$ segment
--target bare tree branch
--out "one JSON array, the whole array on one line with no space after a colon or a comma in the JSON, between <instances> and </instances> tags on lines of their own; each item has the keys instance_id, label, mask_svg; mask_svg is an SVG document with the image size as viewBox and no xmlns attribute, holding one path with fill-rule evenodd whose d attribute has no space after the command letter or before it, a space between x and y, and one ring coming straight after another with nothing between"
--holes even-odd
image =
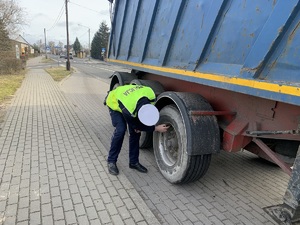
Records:
<instances>
[{"instance_id":1,"label":"bare tree branch","mask_svg":"<svg viewBox=\"0 0 300 225\"><path fill-rule=\"evenodd\" d=\"M12 36L16 35L20 30L22 26L27 24L26 21L26 13L23 8L20 7L15 1L16 0L0 0L0 20L11 37Z\"/></svg>"}]
</instances>

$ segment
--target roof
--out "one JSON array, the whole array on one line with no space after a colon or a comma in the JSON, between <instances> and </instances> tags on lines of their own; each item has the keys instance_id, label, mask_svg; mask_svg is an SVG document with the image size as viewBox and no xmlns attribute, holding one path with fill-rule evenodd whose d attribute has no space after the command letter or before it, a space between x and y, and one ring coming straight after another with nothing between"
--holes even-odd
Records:
<instances>
[{"instance_id":1,"label":"roof","mask_svg":"<svg viewBox=\"0 0 300 225\"><path fill-rule=\"evenodd\" d=\"M32 45L30 44L20 35L14 40L20 43L26 44L30 46Z\"/></svg>"}]
</instances>

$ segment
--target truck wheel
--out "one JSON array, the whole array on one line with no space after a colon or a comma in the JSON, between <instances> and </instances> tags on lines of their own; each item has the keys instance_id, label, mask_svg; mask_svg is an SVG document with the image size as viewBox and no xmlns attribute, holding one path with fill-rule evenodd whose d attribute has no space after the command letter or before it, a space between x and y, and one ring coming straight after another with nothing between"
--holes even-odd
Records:
<instances>
[{"instance_id":1,"label":"truck wheel","mask_svg":"<svg viewBox=\"0 0 300 225\"><path fill-rule=\"evenodd\" d=\"M119 83L115 83L113 86L112 90L113 90L120 86L120 84Z\"/></svg>"},{"instance_id":2,"label":"truck wheel","mask_svg":"<svg viewBox=\"0 0 300 225\"><path fill-rule=\"evenodd\" d=\"M163 92L164 92L164 88L163 88L162 84L157 81L147 80L137 79L135 79L131 81L130 84L143 85L152 88L156 96L157 96ZM153 132L144 132L144 130L141 134L140 140L139 144L141 149L151 148L153 145Z\"/></svg>"},{"instance_id":3,"label":"truck wheel","mask_svg":"<svg viewBox=\"0 0 300 225\"><path fill-rule=\"evenodd\" d=\"M210 164L211 158L211 154L201 155L187 155L187 143L186 132L182 117L180 113L177 108L173 105L168 105L163 108L160 112L160 119L159 123L164 123L170 126L167 132L163 133L155 132L153 134L153 147L156 160L159 169L162 174L169 182L174 183L186 183L191 182L197 180L205 174Z\"/></svg>"},{"instance_id":4,"label":"truck wheel","mask_svg":"<svg viewBox=\"0 0 300 225\"><path fill-rule=\"evenodd\" d=\"M139 144L141 149L145 149L150 148L152 147L153 139L153 132L147 132L143 131L142 133L141 131L141 135Z\"/></svg>"},{"instance_id":5,"label":"truck wheel","mask_svg":"<svg viewBox=\"0 0 300 225\"><path fill-rule=\"evenodd\" d=\"M147 86L151 88L154 92L156 96L160 95L163 91L164 93L164 88L160 82L156 81L148 80L135 79L130 82L132 84Z\"/></svg>"},{"instance_id":6,"label":"truck wheel","mask_svg":"<svg viewBox=\"0 0 300 225\"><path fill-rule=\"evenodd\" d=\"M123 85L128 84L134 79L136 79L136 75L131 73L123 72L117 72L117 71L113 73L109 78L111 78L110 89L111 90L112 90L117 87L115 86L118 82L119 85Z\"/></svg>"}]
</instances>

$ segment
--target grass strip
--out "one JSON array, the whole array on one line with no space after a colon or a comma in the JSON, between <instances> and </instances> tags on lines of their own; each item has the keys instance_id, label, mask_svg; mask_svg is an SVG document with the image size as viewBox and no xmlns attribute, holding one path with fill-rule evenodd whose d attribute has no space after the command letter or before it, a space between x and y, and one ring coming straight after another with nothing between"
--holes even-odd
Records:
<instances>
[{"instance_id":1,"label":"grass strip","mask_svg":"<svg viewBox=\"0 0 300 225\"><path fill-rule=\"evenodd\" d=\"M66 70L66 68L64 67L58 66L60 67L54 67L46 68L45 71L51 75L53 79L54 80L58 82L65 78L74 72L74 69L72 68L71 67L70 71Z\"/></svg>"},{"instance_id":2,"label":"grass strip","mask_svg":"<svg viewBox=\"0 0 300 225\"><path fill-rule=\"evenodd\" d=\"M0 75L0 105L4 101L13 96L17 89L20 87L25 76L25 70L23 70L16 74L4 75Z\"/></svg>"}]
</instances>

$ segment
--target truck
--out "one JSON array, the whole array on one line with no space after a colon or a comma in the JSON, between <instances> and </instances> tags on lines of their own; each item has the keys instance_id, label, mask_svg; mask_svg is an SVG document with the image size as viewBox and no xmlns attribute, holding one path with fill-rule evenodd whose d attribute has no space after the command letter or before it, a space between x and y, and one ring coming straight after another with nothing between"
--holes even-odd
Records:
<instances>
[{"instance_id":1,"label":"truck","mask_svg":"<svg viewBox=\"0 0 300 225\"><path fill-rule=\"evenodd\" d=\"M107 57L109 63L128 68L132 72L126 73L117 71L111 76L110 91L119 85L130 84L151 86L157 96L156 106L160 112L160 123L167 123L170 127L167 133L142 133L140 148L152 147L159 170L168 181L175 184L192 182L201 178L208 170L212 155L222 151L235 152L246 150L276 164L291 177L281 205L269 207L267 211L275 220L281 223L289 224L299 220L300 180L300 155L299 150L300 134L300 0L152 0L109 0L112 8L112 18Z\"/></svg>"}]
</instances>

